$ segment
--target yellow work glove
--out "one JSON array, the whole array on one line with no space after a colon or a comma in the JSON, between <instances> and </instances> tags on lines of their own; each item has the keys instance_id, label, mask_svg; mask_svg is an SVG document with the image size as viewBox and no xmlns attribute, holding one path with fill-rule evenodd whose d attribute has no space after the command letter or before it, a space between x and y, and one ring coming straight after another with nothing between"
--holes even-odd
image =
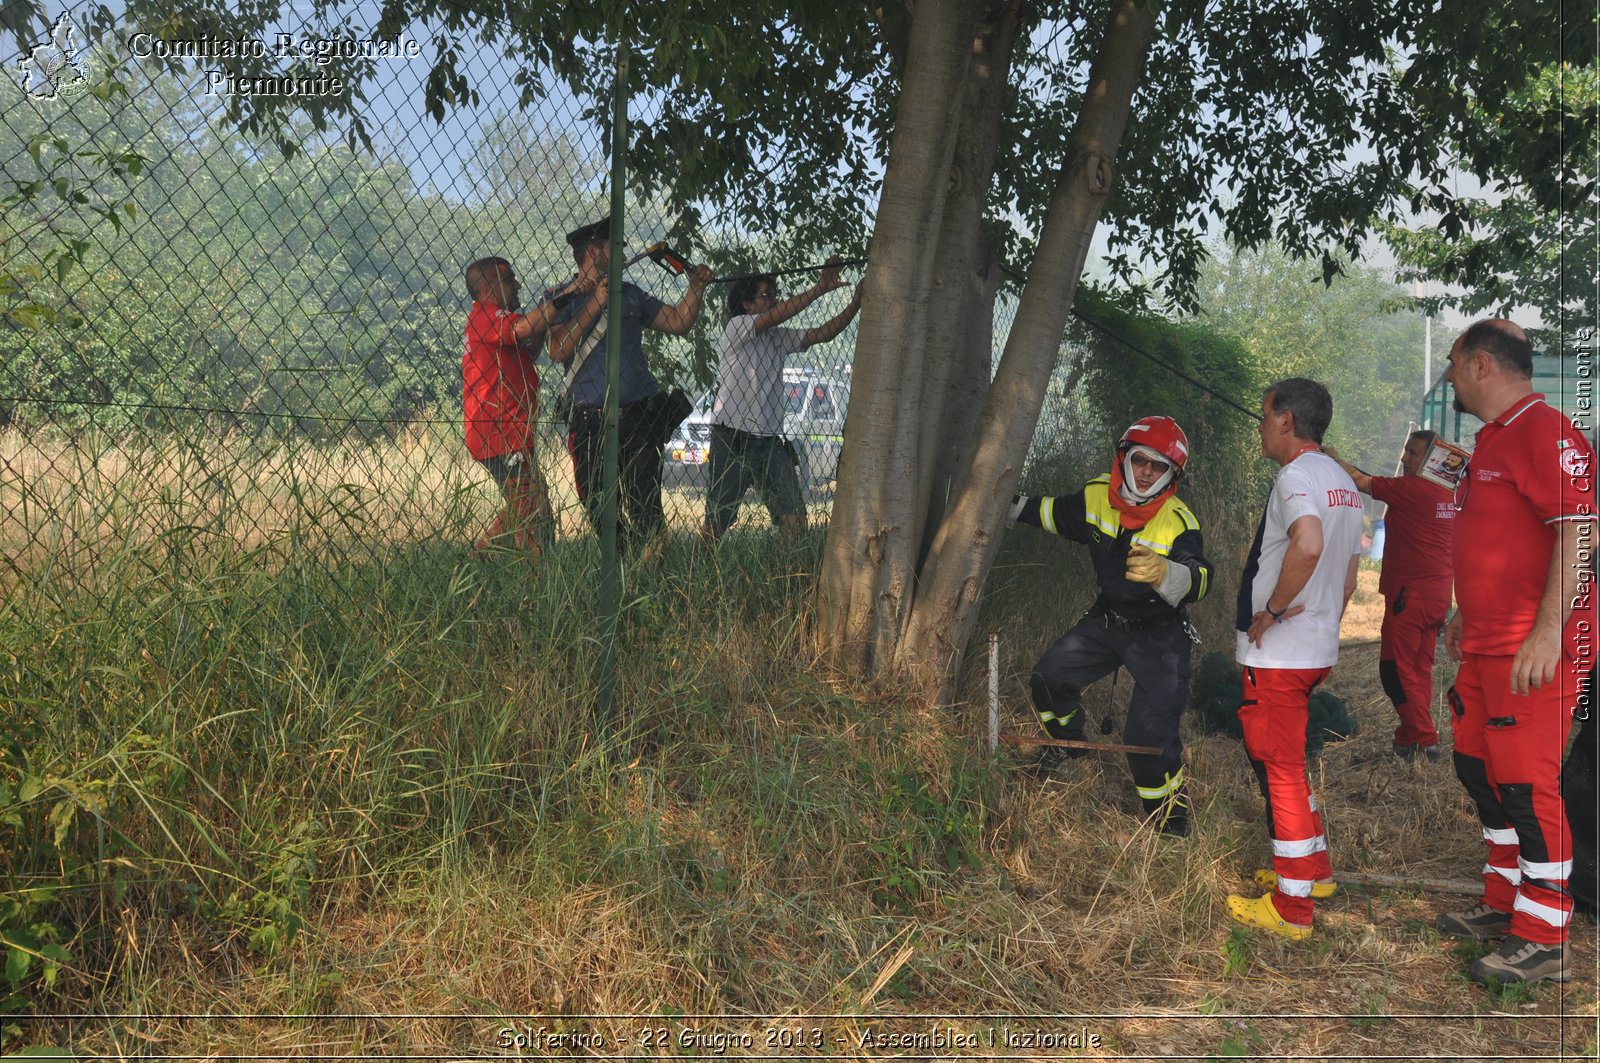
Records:
<instances>
[{"instance_id":1,"label":"yellow work glove","mask_svg":"<svg viewBox=\"0 0 1600 1063\"><path fill-rule=\"evenodd\" d=\"M1131 547L1126 566L1126 578L1130 581L1155 585L1160 583L1165 577L1169 563L1166 558L1144 546L1136 544Z\"/></svg>"}]
</instances>

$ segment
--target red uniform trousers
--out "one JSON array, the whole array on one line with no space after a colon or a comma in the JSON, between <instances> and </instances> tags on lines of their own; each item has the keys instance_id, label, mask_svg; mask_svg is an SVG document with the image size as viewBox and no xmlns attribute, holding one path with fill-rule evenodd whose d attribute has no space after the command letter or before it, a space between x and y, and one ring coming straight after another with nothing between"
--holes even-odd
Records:
<instances>
[{"instance_id":1,"label":"red uniform trousers","mask_svg":"<svg viewBox=\"0 0 1600 1063\"><path fill-rule=\"evenodd\" d=\"M1413 596L1408 586L1403 586L1392 597L1385 595L1385 614L1382 622L1379 673L1383 688L1393 703L1400 721L1394 735L1394 745L1424 747L1438 745L1438 734L1432 720L1434 662L1439 633L1447 618L1450 606L1448 598L1433 600Z\"/></svg>"},{"instance_id":2,"label":"red uniform trousers","mask_svg":"<svg viewBox=\"0 0 1600 1063\"><path fill-rule=\"evenodd\" d=\"M1455 771L1476 804L1489 852L1484 869L1483 904L1513 915L1509 933L1544 945L1565 943L1573 902L1565 887L1572 868L1571 835L1560 790L1561 764L1585 670L1564 656L1555 681L1525 695L1512 695L1509 684L1513 657L1464 653L1455 686L1450 690Z\"/></svg>"},{"instance_id":3,"label":"red uniform trousers","mask_svg":"<svg viewBox=\"0 0 1600 1063\"><path fill-rule=\"evenodd\" d=\"M1305 754L1309 696L1332 669L1281 669L1247 666L1243 670L1243 702L1239 711L1246 751L1266 802L1277 884L1273 893L1273 904L1284 921L1309 925L1313 915L1312 886L1315 881L1333 876L1321 818L1306 772Z\"/></svg>"}]
</instances>

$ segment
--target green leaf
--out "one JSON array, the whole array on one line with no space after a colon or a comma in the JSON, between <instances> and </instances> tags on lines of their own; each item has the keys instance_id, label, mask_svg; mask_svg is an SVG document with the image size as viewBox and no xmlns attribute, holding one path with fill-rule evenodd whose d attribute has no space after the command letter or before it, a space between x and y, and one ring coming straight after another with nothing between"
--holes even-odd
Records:
<instances>
[{"instance_id":1,"label":"green leaf","mask_svg":"<svg viewBox=\"0 0 1600 1063\"><path fill-rule=\"evenodd\" d=\"M71 1061L77 1058L70 1050L53 1046L31 1046L16 1053L0 1056L0 1063L10 1060L27 1060L50 1059L66 1061Z\"/></svg>"},{"instance_id":2,"label":"green leaf","mask_svg":"<svg viewBox=\"0 0 1600 1063\"><path fill-rule=\"evenodd\" d=\"M19 985L25 977L33 959L29 952L13 946L8 950L5 965L5 976L7 981L14 985Z\"/></svg>"},{"instance_id":3,"label":"green leaf","mask_svg":"<svg viewBox=\"0 0 1600 1063\"><path fill-rule=\"evenodd\" d=\"M42 780L35 776L28 775L23 778L18 791L18 797L23 802L29 802L35 799L42 791L44 787Z\"/></svg>"},{"instance_id":4,"label":"green leaf","mask_svg":"<svg viewBox=\"0 0 1600 1063\"><path fill-rule=\"evenodd\" d=\"M67 799L57 803L52 809L48 818L54 827L54 846L60 850L69 832L77 810L75 804Z\"/></svg>"},{"instance_id":5,"label":"green leaf","mask_svg":"<svg viewBox=\"0 0 1600 1063\"><path fill-rule=\"evenodd\" d=\"M44 960L41 974L44 985L48 988L53 987L58 977L62 966L70 961L70 954L65 948L58 944L49 944L40 949L40 953Z\"/></svg>"}]
</instances>

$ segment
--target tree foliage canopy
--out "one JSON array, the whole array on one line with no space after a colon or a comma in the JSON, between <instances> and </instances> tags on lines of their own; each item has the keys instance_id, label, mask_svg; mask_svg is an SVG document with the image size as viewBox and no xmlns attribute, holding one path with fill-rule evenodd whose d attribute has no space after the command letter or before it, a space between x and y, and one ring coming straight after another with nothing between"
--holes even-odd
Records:
<instances>
[{"instance_id":1,"label":"tree foliage canopy","mask_svg":"<svg viewBox=\"0 0 1600 1063\"><path fill-rule=\"evenodd\" d=\"M1159 5L1159 23L1105 218L1116 278L1137 288L1142 276L1165 302L1192 309L1207 242L1217 230L1245 248L1274 244L1321 261L1327 277L1358 254L1377 222L1400 222L1404 211L1428 209L1451 238L1483 222L1481 204L1454 192L1452 165L1526 194L1541 211L1581 202L1588 184L1595 108L1527 89L1528 69L1593 68L1594 11L1535 2L1345 0L1317 5L1271 0L1180 0ZM602 117L614 73L615 42L625 35L635 53L631 88L649 120L633 129L631 180L675 214L674 237L687 242L719 211L756 209L807 250L861 245L871 222L906 56L909 8L804 0L758 0L733 6L696 0L579 4L530 0L483 8L438 0L386 0L372 25L356 25L347 4L313 0L294 13L323 35L416 36L430 50L425 105L433 115L479 98L464 59L484 49L507 58L525 105L570 90ZM1081 1L1051 9L1024 4L987 214L1007 260L1028 262L1107 9ZM227 118L244 131L270 134L291 153L309 130L370 146L373 132L358 90L336 97L229 96ZM281 4L131 0L119 13L102 5L94 21L103 32L133 24L171 38L265 36L285 23ZM327 70L359 89L375 75L373 59L337 59ZM1481 252L1457 255L1447 266L1464 283L1493 273ZM217 63L242 76L282 73L274 59L221 59ZM19 40L44 24L42 0L22 0L38 22L7 12Z\"/></svg>"},{"instance_id":2,"label":"tree foliage canopy","mask_svg":"<svg viewBox=\"0 0 1600 1063\"><path fill-rule=\"evenodd\" d=\"M1505 315L1522 306L1538 311L1544 325L1539 343L1558 351L1579 325L1600 320L1600 291L1593 282L1600 258L1600 220L1597 216L1595 159L1600 151L1600 73L1596 69L1553 64L1532 68L1521 84L1508 88L1500 101L1469 100L1467 118L1442 149L1466 170L1482 162L1488 175L1481 194L1457 196L1452 204L1418 190L1418 203L1439 213L1437 224L1392 226L1385 232L1409 278L1452 286L1428 299L1430 310L1448 304L1469 315L1492 313ZM1524 174L1491 165L1491 146L1534 171Z\"/></svg>"}]
</instances>

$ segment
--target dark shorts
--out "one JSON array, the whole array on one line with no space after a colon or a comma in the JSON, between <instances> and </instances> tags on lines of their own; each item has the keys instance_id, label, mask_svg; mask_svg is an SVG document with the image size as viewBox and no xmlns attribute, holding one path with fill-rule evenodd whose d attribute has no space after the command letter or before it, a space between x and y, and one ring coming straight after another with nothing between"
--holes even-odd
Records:
<instances>
[{"instance_id":1,"label":"dark shorts","mask_svg":"<svg viewBox=\"0 0 1600 1063\"><path fill-rule=\"evenodd\" d=\"M497 455L484 459L479 459L479 464L483 466L497 485L502 488L510 481L519 479L528 473L532 467L532 459L529 451L514 451L508 454Z\"/></svg>"},{"instance_id":2,"label":"dark shorts","mask_svg":"<svg viewBox=\"0 0 1600 1063\"><path fill-rule=\"evenodd\" d=\"M775 524L784 516L804 513L804 509L793 450L782 437L753 435L722 425L712 424L706 523L718 536L734 523L740 503L747 488L756 487Z\"/></svg>"}]
</instances>

